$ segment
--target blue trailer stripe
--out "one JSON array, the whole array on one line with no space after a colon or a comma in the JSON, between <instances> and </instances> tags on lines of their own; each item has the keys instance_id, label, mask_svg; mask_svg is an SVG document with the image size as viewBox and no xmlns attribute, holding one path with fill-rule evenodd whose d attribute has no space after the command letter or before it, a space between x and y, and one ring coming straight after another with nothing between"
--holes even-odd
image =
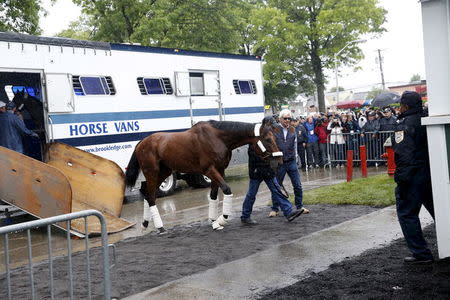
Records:
<instances>
[{"instance_id":1,"label":"blue trailer stripe","mask_svg":"<svg viewBox=\"0 0 450 300\"><path fill-rule=\"evenodd\" d=\"M120 121L127 120L154 119L169 118L190 117L190 111L186 109L187 110L171 110L149 111L127 112L99 113L73 114L57 114L50 115L53 124L85 123L90 122ZM264 112L264 107L233 107L231 108L224 108L225 115L237 114L260 113ZM216 116L220 113L217 108L212 108L208 109L197 109L193 110L193 116Z\"/></svg>"},{"instance_id":2,"label":"blue trailer stripe","mask_svg":"<svg viewBox=\"0 0 450 300\"><path fill-rule=\"evenodd\" d=\"M139 141L152 134L156 132L161 132L159 131L152 131L148 132L140 132L124 134L105 135L99 136L80 137L74 138L70 138L56 139L55 141L61 142L75 147L105 144L122 143L126 142ZM188 128L183 129L171 130L164 130L164 132L179 132L187 130Z\"/></svg>"}]
</instances>

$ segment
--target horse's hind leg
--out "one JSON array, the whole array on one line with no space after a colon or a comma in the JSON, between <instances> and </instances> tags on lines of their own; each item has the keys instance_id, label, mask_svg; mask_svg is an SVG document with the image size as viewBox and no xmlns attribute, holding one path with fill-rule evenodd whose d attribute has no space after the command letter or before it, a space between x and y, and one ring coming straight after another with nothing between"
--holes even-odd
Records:
<instances>
[{"instance_id":1,"label":"horse's hind leg","mask_svg":"<svg viewBox=\"0 0 450 300\"><path fill-rule=\"evenodd\" d=\"M159 234L163 234L167 232L165 228L163 227L163 223L157 207L155 203L156 197L156 190L159 186L173 171L160 163L158 178L154 180L148 181L147 179L147 184L149 192L149 196L144 202L144 218L143 225L146 229L151 218L153 220L154 226Z\"/></svg>"}]
</instances>

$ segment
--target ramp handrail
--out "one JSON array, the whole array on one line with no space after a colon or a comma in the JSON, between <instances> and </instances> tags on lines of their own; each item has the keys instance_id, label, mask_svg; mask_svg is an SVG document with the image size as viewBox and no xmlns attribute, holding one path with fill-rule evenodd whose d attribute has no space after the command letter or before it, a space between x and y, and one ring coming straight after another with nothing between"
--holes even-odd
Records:
<instances>
[{"instance_id":1,"label":"ramp handrail","mask_svg":"<svg viewBox=\"0 0 450 300\"><path fill-rule=\"evenodd\" d=\"M9 262L9 249L8 234L27 230L28 248L28 266L30 275L30 279L32 299L37 299L34 290L32 253L31 242L31 234L30 229L40 227L47 226L48 244L48 252L50 275L50 285L51 299L54 299L53 280L53 271L52 266L53 260L51 248L51 225L60 222L67 221L67 229L70 229L70 221L76 219L81 218L85 218L85 225L86 235L85 239L86 251L88 294L88 298L91 298L90 266L89 251L89 240L87 228L87 216L95 216L99 219L101 226L101 233L103 260L104 288L104 299L111 299L111 288L108 247L108 238L106 228L106 222L104 217L98 210L86 210L77 212L55 216L43 219L16 224L3 227L0 227L0 235L4 236L5 264L8 295L8 299L12 299L11 292L11 284ZM70 293L70 298L73 299L72 255L70 231L71 230L67 230L68 257L69 263Z\"/></svg>"}]
</instances>

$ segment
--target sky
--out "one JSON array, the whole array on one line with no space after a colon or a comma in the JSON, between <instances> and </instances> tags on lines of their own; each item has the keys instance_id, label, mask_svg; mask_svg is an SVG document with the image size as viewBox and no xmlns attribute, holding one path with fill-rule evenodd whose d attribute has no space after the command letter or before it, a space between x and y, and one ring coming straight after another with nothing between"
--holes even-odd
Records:
<instances>
[{"instance_id":1,"label":"sky","mask_svg":"<svg viewBox=\"0 0 450 300\"><path fill-rule=\"evenodd\" d=\"M383 57L382 64L386 87L409 81L413 74L418 74L425 80L425 68L422 29L422 20L420 4L417 0L379 0L380 5L387 10L387 21L384 26L388 30L381 37L369 39L360 45L365 57L357 66L361 69L355 71L355 68L339 67L339 85L347 90L360 91L370 90L375 85L381 85L380 65L375 61L378 55L377 49L380 49ZM43 4L48 12L47 17L41 18L40 23L44 36L52 36L68 27L69 23L78 19L81 11L71 0L57 0L54 5L50 5L50 0L43 0ZM335 70L329 70L324 73L328 76L327 90L335 85Z\"/></svg>"}]
</instances>

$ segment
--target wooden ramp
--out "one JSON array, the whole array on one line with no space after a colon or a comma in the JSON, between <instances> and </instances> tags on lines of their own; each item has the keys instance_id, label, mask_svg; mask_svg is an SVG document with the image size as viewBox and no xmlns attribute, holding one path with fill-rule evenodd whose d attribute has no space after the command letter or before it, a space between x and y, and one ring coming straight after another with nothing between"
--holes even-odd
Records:
<instances>
[{"instance_id":1,"label":"wooden ramp","mask_svg":"<svg viewBox=\"0 0 450 300\"><path fill-rule=\"evenodd\" d=\"M56 168L29 157L0 146L0 199L23 210L32 215L41 218L70 213L72 210L72 193L71 186L66 176ZM65 228L65 224L60 225Z\"/></svg>"},{"instance_id":2,"label":"wooden ramp","mask_svg":"<svg viewBox=\"0 0 450 300\"><path fill-rule=\"evenodd\" d=\"M121 169L113 162L64 144L58 143L50 143L47 148L45 163L36 160L0 146L0 199L21 209L37 217L43 218L88 209L95 209L100 211L106 218L108 233L114 233L130 227L135 224L120 218L125 188L124 175ZM100 234L100 223L96 217L88 217L88 234ZM79 234L85 234L84 219L79 219L71 222L71 230ZM58 224L64 228L66 224Z\"/></svg>"},{"instance_id":3,"label":"wooden ramp","mask_svg":"<svg viewBox=\"0 0 450 300\"><path fill-rule=\"evenodd\" d=\"M72 191L72 212L90 209L95 209L101 212L106 218L108 234L121 231L134 225L134 224L120 218L124 198L125 184L124 174L120 167L115 163L106 159L73 147L60 143L51 143L47 145L45 157L45 162L49 165L54 167L63 173L68 179L70 183ZM96 234L100 234L100 223L96 217L88 217L89 233ZM84 220L78 219L71 222L72 229L84 234Z\"/></svg>"}]
</instances>

